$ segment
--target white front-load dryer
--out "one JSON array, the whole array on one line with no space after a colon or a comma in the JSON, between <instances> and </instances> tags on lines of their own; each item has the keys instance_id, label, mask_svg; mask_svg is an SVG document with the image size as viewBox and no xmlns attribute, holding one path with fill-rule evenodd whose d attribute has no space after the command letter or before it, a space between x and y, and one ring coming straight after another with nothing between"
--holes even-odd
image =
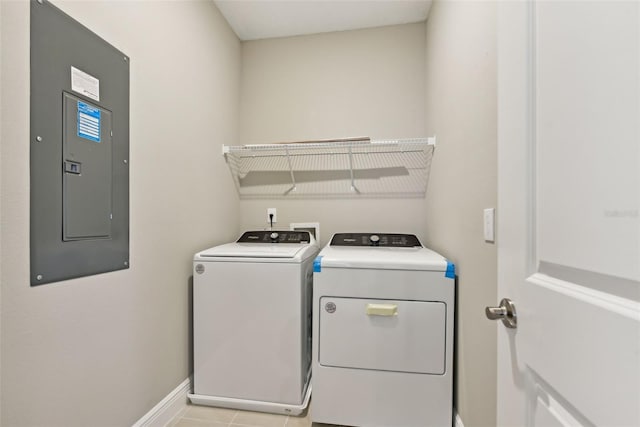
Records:
<instances>
[{"instance_id":1,"label":"white front-load dryer","mask_svg":"<svg viewBox=\"0 0 640 427\"><path fill-rule=\"evenodd\" d=\"M455 267L442 256L424 247L413 234L347 233L334 235L331 241L320 253L315 262L313 306L313 404L311 410L312 421L339 425L401 427L434 426L452 426L453 348L455 296Z\"/></svg>"},{"instance_id":2,"label":"white front-load dryer","mask_svg":"<svg viewBox=\"0 0 640 427\"><path fill-rule=\"evenodd\" d=\"M194 393L189 395L190 400L196 404L296 415L304 411L308 403L311 391L310 382L311 313L313 262L319 250L314 238L308 232L290 231L252 231L244 233L236 242L207 249L195 255L193 275Z\"/></svg>"}]
</instances>

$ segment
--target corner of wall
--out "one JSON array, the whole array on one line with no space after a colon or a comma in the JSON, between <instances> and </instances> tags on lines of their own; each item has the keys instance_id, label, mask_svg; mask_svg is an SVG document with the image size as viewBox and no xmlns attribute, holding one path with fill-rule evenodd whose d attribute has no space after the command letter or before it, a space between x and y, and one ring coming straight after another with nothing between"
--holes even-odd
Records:
<instances>
[{"instance_id":1,"label":"corner of wall","mask_svg":"<svg viewBox=\"0 0 640 427\"><path fill-rule=\"evenodd\" d=\"M482 223L483 209L497 206L497 109L496 2L458 2L434 1L426 25L426 113L427 133L438 135L438 143L432 164L429 186L427 193L426 226L428 236L427 245L453 260L458 270L455 404L459 414L469 425L496 425L496 399L497 335L495 326L484 319L484 306L495 303L497 288L497 246L484 242Z\"/></svg>"}]
</instances>

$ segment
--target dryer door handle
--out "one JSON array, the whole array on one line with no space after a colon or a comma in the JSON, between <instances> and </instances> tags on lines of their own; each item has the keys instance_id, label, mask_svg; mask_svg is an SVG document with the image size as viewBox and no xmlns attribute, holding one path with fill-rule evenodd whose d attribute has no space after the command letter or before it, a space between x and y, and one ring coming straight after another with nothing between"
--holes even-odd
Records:
<instances>
[{"instance_id":1,"label":"dryer door handle","mask_svg":"<svg viewBox=\"0 0 640 427\"><path fill-rule=\"evenodd\" d=\"M398 308L397 304L379 304L371 303L366 305L366 314L372 316L398 316Z\"/></svg>"}]
</instances>

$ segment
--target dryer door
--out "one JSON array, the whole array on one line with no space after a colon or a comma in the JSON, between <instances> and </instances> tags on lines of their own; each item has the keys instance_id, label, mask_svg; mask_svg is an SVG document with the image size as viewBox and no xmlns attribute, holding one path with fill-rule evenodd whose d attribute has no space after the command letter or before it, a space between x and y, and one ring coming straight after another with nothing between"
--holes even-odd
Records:
<instances>
[{"instance_id":1,"label":"dryer door","mask_svg":"<svg viewBox=\"0 0 640 427\"><path fill-rule=\"evenodd\" d=\"M445 371L445 343L446 303L440 302L321 297L319 308L319 363L324 366L378 370L443 375Z\"/></svg>"}]
</instances>

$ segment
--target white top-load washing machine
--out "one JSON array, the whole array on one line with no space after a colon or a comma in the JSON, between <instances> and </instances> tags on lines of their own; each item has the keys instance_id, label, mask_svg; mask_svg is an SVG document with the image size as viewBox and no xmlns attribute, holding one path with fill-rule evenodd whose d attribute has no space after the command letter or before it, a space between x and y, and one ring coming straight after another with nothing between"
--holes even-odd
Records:
<instances>
[{"instance_id":1,"label":"white top-load washing machine","mask_svg":"<svg viewBox=\"0 0 640 427\"><path fill-rule=\"evenodd\" d=\"M250 231L244 233L236 242L214 247L198 253L194 256L193 291L194 393L189 395L190 400L196 404L287 414L299 414L306 408L310 395L311 300L312 296L313 262L320 248L309 232L291 231Z\"/></svg>"},{"instance_id":2,"label":"white top-load washing machine","mask_svg":"<svg viewBox=\"0 0 640 427\"><path fill-rule=\"evenodd\" d=\"M357 426L452 426L453 351L455 290L455 267L440 255L423 247L415 235L371 233L335 234L314 262L313 331L313 371L314 385L311 418L315 422Z\"/></svg>"}]
</instances>

